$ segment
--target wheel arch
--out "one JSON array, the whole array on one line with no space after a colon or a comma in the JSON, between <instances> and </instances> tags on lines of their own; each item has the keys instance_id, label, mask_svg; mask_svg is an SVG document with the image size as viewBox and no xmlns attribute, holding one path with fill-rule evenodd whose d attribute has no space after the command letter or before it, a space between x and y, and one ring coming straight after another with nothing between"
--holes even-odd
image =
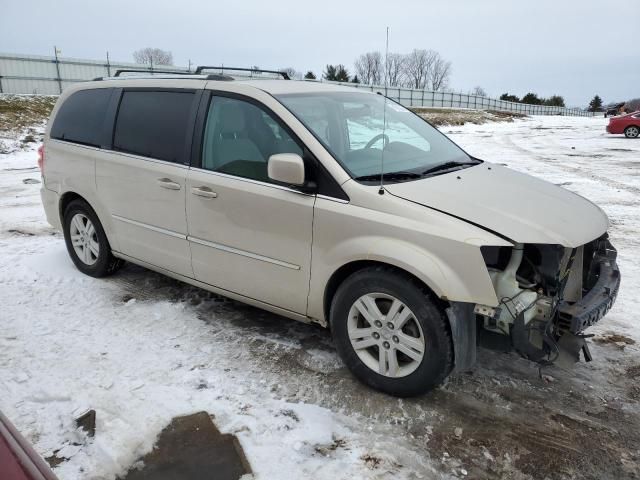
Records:
<instances>
[{"instance_id":1,"label":"wheel arch","mask_svg":"<svg viewBox=\"0 0 640 480\"><path fill-rule=\"evenodd\" d=\"M340 285L351 275L358 271L366 268L379 266L384 267L410 277L430 292L432 296L444 310L449 306L449 302L437 295L433 288L422 279L411 272L394 264L378 260L363 259L351 261L343 265L333 272L326 284L323 296L323 308L325 321L329 324L331 302Z\"/></svg>"},{"instance_id":2,"label":"wheel arch","mask_svg":"<svg viewBox=\"0 0 640 480\"><path fill-rule=\"evenodd\" d=\"M635 124L631 124L624 127L623 132L626 135L627 130L630 128L634 127L639 130L640 130L640 123L637 124L633 123ZM635 137L638 138L638 137L639 136Z\"/></svg>"},{"instance_id":3,"label":"wheel arch","mask_svg":"<svg viewBox=\"0 0 640 480\"><path fill-rule=\"evenodd\" d=\"M117 249L117 244L115 236L112 232L112 223L106 221L105 217L102 213L101 209L96 207L87 197L82 195L75 191L71 190L61 193L58 205L58 211L60 220L60 224L64 227L64 213L68 205L75 200L81 200L87 203L92 210L94 211L100 222L111 247Z\"/></svg>"},{"instance_id":4,"label":"wheel arch","mask_svg":"<svg viewBox=\"0 0 640 480\"><path fill-rule=\"evenodd\" d=\"M91 204L83 197L79 194L72 191L68 191L60 196L59 205L59 215L62 225L64 218L64 213L68 205L73 201L78 199L84 201L91 206Z\"/></svg>"},{"instance_id":5,"label":"wheel arch","mask_svg":"<svg viewBox=\"0 0 640 480\"><path fill-rule=\"evenodd\" d=\"M323 300L323 304L326 322L330 326L331 302L340 285L351 275L363 269L373 267L382 267L401 274L410 278L429 293L431 298L441 310L446 319L445 325L452 342L455 371L465 371L471 368L476 362L476 330L475 315L473 311L474 304L470 303L452 301L439 297L429 285L420 278L409 271L392 264L375 260L356 260L343 265L332 274L325 288Z\"/></svg>"}]
</instances>

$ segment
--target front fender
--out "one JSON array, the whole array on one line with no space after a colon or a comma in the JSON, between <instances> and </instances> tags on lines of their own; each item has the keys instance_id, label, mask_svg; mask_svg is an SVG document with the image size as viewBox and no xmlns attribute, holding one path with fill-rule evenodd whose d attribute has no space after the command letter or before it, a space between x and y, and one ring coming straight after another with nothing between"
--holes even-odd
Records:
<instances>
[{"instance_id":1,"label":"front fender","mask_svg":"<svg viewBox=\"0 0 640 480\"><path fill-rule=\"evenodd\" d=\"M445 250L448 254L446 260L437 250L420 247L412 243L392 238L357 236L334 245L321 255L314 250L308 316L318 319L328 319L324 310L324 292L333 274L346 265L354 262L372 261L393 266L409 273L418 278L443 300L497 306L498 300L486 266L482 257L479 246L448 240Z\"/></svg>"},{"instance_id":2,"label":"front fender","mask_svg":"<svg viewBox=\"0 0 640 480\"><path fill-rule=\"evenodd\" d=\"M323 323L329 317L325 311L325 293L333 274L353 262L368 261L391 265L409 273L418 278L443 300L497 306L498 302L480 247L487 245L506 246L512 243L487 231L451 216L389 195L384 195L359 187L348 192L353 201L347 203L318 198L314 208L313 237L310 288L307 315ZM358 204L367 204L367 209Z\"/></svg>"}]
</instances>

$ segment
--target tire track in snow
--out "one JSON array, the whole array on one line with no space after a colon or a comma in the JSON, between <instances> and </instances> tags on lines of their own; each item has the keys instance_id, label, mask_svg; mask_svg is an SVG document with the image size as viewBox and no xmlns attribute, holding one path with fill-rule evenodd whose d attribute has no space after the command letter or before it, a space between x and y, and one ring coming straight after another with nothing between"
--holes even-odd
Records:
<instances>
[{"instance_id":1,"label":"tire track in snow","mask_svg":"<svg viewBox=\"0 0 640 480\"><path fill-rule=\"evenodd\" d=\"M621 182L615 180L610 177L596 173L592 170L587 170L581 167L569 165L564 161L556 156L543 155L534 148L526 147L519 143L522 140L526 140L522 137L516 137L513 135L502 135L499 138L507 148L511 148L525 154L531 159L537 160L546 167L552 165L561 170L589 180L595 180L608 186L613 189L626 191L635 195L640 195L640 188ZM575 151L559 145L557 148L562 148L569 153L559 153L563 155L575 155ZM539 140L541 136L534 136L527 139L528 140L535 139L533 145L540 145ZM545 136L541 138L548 139Z\"/></svg>"}]
</instances>

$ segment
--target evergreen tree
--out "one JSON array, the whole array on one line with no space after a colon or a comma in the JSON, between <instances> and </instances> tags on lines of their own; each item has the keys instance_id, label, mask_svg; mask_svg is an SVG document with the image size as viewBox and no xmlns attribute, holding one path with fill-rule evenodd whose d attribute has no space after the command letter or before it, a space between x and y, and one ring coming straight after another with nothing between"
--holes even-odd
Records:
<instances>
[{"instance_id":1,"label":"evergreen tree","mask_svg":"<svg viewBox=\"0 0 640 480\"><path fill-rule=\"evenodd\" d=\"M309 71L305 74L304 78L306 79L315 80L316 78L315 74L311 71Z\"/></svg>"},{"instance_id":2,"label":"evergreen tree","mask_svg":"<svg viewBox=\"0 0 640 480\"><path fill-rule=\"evenodd\" d=\"M357 74L356 74L351 81L351 83L357 84L361 83L360 82L358 78Z\"/></svg>"},{"instance_id":3,"label":"evergreen tree","mask_svg":"<svg viewBox=\"0 0 640 480\"><path fill-rule=\"evenodd\" d=\"M337 70L336 66L328 64L326 67L324 74L323 72L324 79L328 80L329 81L337 81Z\"/></svg>"},{"instance_id":4,"label":"evergreen tree","mask_svg":"<svg viewBox=\"0 0 640 480\"><path fill-rule=\"evenodd\" d=\"M519 103L521 101L520 100L517 96L509 94L510 93L505 93L500 96L500 100L508 101L513 102Z\"/></svg>"},{"instance_id":5,"label":"evergreen tree","mask_svg":"<svg viewBox=\"0 0 640 480\"><path fill-rule=\"evenodd\" d=\"M564 97L558 95L554 95L549 98L544 100L543 103L545 105L550 106L565 107Z\"/></svg>"},{"instance_id":6,"label":"evergreen tree","mask_svg":"<svg viewBox=\"0 0 640 480\"><path fill-rule=\"evenodd\" d=\"M601 97L598 96L600 95L595 95L591 101L590 101L588 109L591 112L596 112L601 110L602 109L602 105L603 103Z\"/></svg>"},{"instance_id":7,"label":"evergreen tree","mask_svg":"<svg viewBox=\"0 0 640 480\"><path fill-rule=\"evenodd\" d=\"M336 80L342 82L349 82L350 78L349 74L344 65L340 64L337 67L336 76Z\"/></svg>"},{"instance_id":8,"label":"evergreen tree","mask_svg":"<svg viewBox=\"0 0 640 480\"><path fill-rule=\"evenodd\" d=\"M529 92L523 98L522 96L521 102L527 104L535 105L539 105L542 104L542 100L535 93Z\"/></svg>"}]
</instances>

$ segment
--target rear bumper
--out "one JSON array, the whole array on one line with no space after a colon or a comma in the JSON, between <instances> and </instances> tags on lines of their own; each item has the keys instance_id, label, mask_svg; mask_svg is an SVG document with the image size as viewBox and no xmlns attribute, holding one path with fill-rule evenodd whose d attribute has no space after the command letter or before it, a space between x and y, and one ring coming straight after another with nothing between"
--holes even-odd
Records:
<instances>
[{"instance_id":1,"label":"rear bumper","mask_svg":"<svg viewBox=\"0 0 640 480\"><path fill-rule=\"evenodd\" d=\"M621 282L621 275L616 262L617 252L608 240L604 240L595 255L593 262L597 263L598 278L594 286L583 297L580 301L574 303L562 302L558 309L559 324L567 326L571 333L578 334L597 322L607 313L615 302Z\"/></svg>"}]
</instances>

